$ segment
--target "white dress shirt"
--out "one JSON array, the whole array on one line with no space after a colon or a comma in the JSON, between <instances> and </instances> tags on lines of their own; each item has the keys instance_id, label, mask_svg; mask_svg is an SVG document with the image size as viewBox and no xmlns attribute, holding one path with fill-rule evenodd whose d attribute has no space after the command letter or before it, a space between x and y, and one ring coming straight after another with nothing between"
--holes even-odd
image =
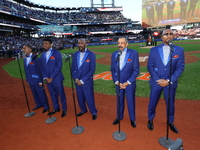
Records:
<instances>
[{"instance_id":1,"label":"white dress shirt","mask_svg":"<svg viewBox=\"0 0 200 150\"><path fill-rule=\"evenodd\" d=\"M163 55L164 59L164 63L166 66L168 62L168 58L170 53L170 47L165 45L164 47L163 45Z\"/></svg>"},{"instance_id":2,"label":"white dress shirt","mask_svg":"<svg viewBox=\"0 0 200 150\"><path fill-rule=\"evenodd\" d=\"M28 65L31 61L31 59L32 53L31 53L27 56L26 57L26 64L28 67Z\"/></svg>"},{"instance_id":3,"label":"white dress shirt","mask_svg":"<svg viewBox=\"0 0 200 150\"><path fill-rule=\"evenodd\" d=\"M120 71L123 67L125 58L127 50L127 48L125 48L122 52L121 56L120 57Z\"/></svg>"},{"instance_id":4,"label":"white dress shirt","mask_svg":"<svg viewBox=\"0 0 200 150\"><path fill-rule=\"evenodd\" d=\"M79 67L82 65L84 56L86 51L88 50L86 49L85 48L84 52L80 52Z\"/></svg>"},{"instance_id":5,"label":"white dress shirt","mask_svg":"<svg viewBox=\"0 0 200 150\"><path fill-rule=\"evenodd\" d=\"M46 61L49 60L50 55L52 48L50 48L46 53Z\"/></svg>"}]
</instances>

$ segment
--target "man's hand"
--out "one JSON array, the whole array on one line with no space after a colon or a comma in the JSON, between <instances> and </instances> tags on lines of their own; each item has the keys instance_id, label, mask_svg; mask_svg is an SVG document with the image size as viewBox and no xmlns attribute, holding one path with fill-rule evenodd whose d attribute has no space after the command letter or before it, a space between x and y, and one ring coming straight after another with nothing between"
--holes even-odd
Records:
<instances>
[{"instance_id":1,"label":"man's hand","mask_svg":"<svg viewBox=\"0 0 200 150\"><path fill-rule=\"evenodd\" d=\"M81 86L83 84L79 81L81 80L76 79L75 83L79 86Z\"/></svg>"},{"instance_id":2,"label":"man's hand","mask_svg":"<svg viewBox=\"0 0 200 150\"><path fill-rule=\"evenodd\" d=\"M125 88L129 85L128 82L124 82L126 83L121 84L123 83L120 83L120 89L127 89Z\"/></svg>"},{"instance_id":3,"label":"man's hand","mask_svg":"<svg viewBox=\"0 0 200 150\"><path fill-rule=\"evenodd\" d=\"M157 83L159 85L162 87L168 86L169 84L167 80L163 79L159 79Z\"/></svg>"},{"instance_id":4,"label":"man's hand","mask_svg":"<svg viewBox=\"0 0 200 150\"><path fill-rule=\"evenodd\" d=\"M45 79L47 83L51 83L53 79L51 78L47 78Z\"/></svg>"}]
</instances>

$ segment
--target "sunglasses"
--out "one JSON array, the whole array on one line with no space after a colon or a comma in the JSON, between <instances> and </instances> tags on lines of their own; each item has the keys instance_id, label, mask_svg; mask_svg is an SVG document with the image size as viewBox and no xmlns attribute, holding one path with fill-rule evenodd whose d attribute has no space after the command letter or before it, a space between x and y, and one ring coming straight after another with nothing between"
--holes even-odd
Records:
<instances>
[{"instance_id":1,"label":"sunglasses","mask_svg":"<svg viewBox=\"0 0 200 150\"><path fill-rule=\"evenodd\" d=\"M168 36L168 35L172 36L174 34L172 33L164 33L164 36Z\"/></svg>"}]
</instances>

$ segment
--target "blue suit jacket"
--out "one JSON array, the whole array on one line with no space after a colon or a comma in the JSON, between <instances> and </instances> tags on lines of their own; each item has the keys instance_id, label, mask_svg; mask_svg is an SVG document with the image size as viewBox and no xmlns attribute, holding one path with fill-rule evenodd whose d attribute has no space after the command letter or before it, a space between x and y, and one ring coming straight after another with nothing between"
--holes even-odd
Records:
<instances>
[{"instance_id":1,"label":"blue suit jacket","mask_svg":"<svg viewBox=\"0 0 200 150\"><path fill-rule=\"evenodd\" d=\"M171 1L168 1L167 6L168 11L170 9L174 9L175 5L175 1L172 1L172 5L171 6Z\"/></svg>"},{"instance_id":2,"label":"blue suit jacket","mask_svg":"<svg viewBox=\"0 0 200 150\"><path fill-rule=\"evenodd\" d=\"M155 82L160 79L170 79L170 56L169 56L167 65L165 66L163 62L163 48L164 44L162 42L162 44L152 48L149 55L147 69L148 67L148 70L151 75L150 81L149 81L151 85L155 85L160 86ZM172 75L171 82L174 83L170 85L174 88L178 87L177 86L177 80L181 74L183 72L185 63L184 60L184 52L183 48L174 45L174 50L172 54Z\"/></svg>"},{"instance_id":3,"label":"blue suit jacket","mask_svg":"<svg viewBox=\"0 0 200 150\"><path fill-rule=\"evenodd\" d=\"M188 0L186 0L186 3L184 0L180 0L180 6L182 7L186 7L188 4Z\"/></svg>"},{"instance_id":4,"label":"blue suit jacket","mask_svg":"<svg viewBox=\"0 0 200 150\"><path fill-rule=\"evenodd\" d=\"M163 2L158 2L160 3L157 2L155 6L156 11L159 12L163 10L164 6ZM161 3L160 4L160 5L157 4Z\"/></svg>"},{"instance_id":5,"label":"blue suit jacket","mask_svg":"<svg viewBox=\"0 0 200 150\"><path fill-rule=\"evenodd\" d=\"M30 62L27 67L26 57L24 60L24 68L26 77L26 81L31 85L36 85L40 83L41 82L42 82L40 79L39 73L38 69L39 69L37 65L36 59L32 59L34 56L33 54L32 57Z\"/></svg>"},{"instance_id":6,"label":"blue suit jacket","mask_svg":"<svg viewBox=\"0 0 200 150\"><path fill-rule=\"evenodd\" d=\"M154 6L152 5L148 6L146 8L146 15L148 18L152 18L154 15ZM149 6L150 9L148 9Z\"/></svg>"},{"instance_id":7,"label":"blue suit jacket","mask_svg":"<svg viewBox=\"0 0 200 150\"><path fill-rule=\"evenodd\" d=\"M78 79L83 81L85 83L81 86L86 87L93 86L93 75L95 71L96 65L96 58L95 54L87 49L87 51L86 51L82 62L83 62L81 66L79 67L78 67L80 56L80 52L78 51L73 54L72 69L72 73L73 79Z\"/></svg>"},{"instance_id":8,"label":"blue suit jacket","mask_svg":"<svg viewBox=\"0 0 200 150\"><path fill-rule=\"evenodd\" d=\"M122 69L120 71L120 83L128 82L126 81L128 80L131 84L131 85L135 86L136 84L136 79L139 73L139 63L138 52L134 50L128 49L127 47L126 57L125 55L124 65ZM111 59L111 68L112 76L114 83L117 81L118 81L118 60L117 62L118 51L116 51L112 54Z\"/></svg>"},{"instance_id":9,"label":"blue suit jacket","mask_svg":"<svg viewBox=\"0 0 200 150\"><path fill-rule=\"evenodd\" d=\"M64 77L61 70L62 68L62 56L60 52L56 50L52 49L50 56L48 60L46 60L46 52L43 52L40 58L41 60L41 69L43 78L47 77L48 78L53 78L52 83L62 82L64 79Z\"/></svg>"}]
</instances>

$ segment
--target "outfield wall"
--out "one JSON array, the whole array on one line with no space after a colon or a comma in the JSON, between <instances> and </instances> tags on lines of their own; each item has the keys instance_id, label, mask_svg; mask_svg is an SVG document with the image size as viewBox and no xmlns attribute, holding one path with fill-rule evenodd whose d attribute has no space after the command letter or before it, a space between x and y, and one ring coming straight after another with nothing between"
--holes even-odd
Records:
<instances>
[{"instance_id":1,"label":"outfield wall","mask_svg":"<svg viewBox=\"0 0 200 150\"><path fill-rule=\"evenodd\" d=\"M105 42L103 43L89 43L86 45L90 46L94 46L109 45L116 45L119 43L117 42ZM129 43L144 43L148 40L136 40L134 41L129 41ZM184 38L175 38L174 41L185 40L193 40L191 38L189 39L182 37ZM68 45L64 45L65 48L69 48L73 46L69 44ZM155 41L163 41L160 39L155 39ZM79 45L76 44L75 46L77 47ZM194 40L196 39L198 38L194 38Z\"/></svg>"}]
</instances>

